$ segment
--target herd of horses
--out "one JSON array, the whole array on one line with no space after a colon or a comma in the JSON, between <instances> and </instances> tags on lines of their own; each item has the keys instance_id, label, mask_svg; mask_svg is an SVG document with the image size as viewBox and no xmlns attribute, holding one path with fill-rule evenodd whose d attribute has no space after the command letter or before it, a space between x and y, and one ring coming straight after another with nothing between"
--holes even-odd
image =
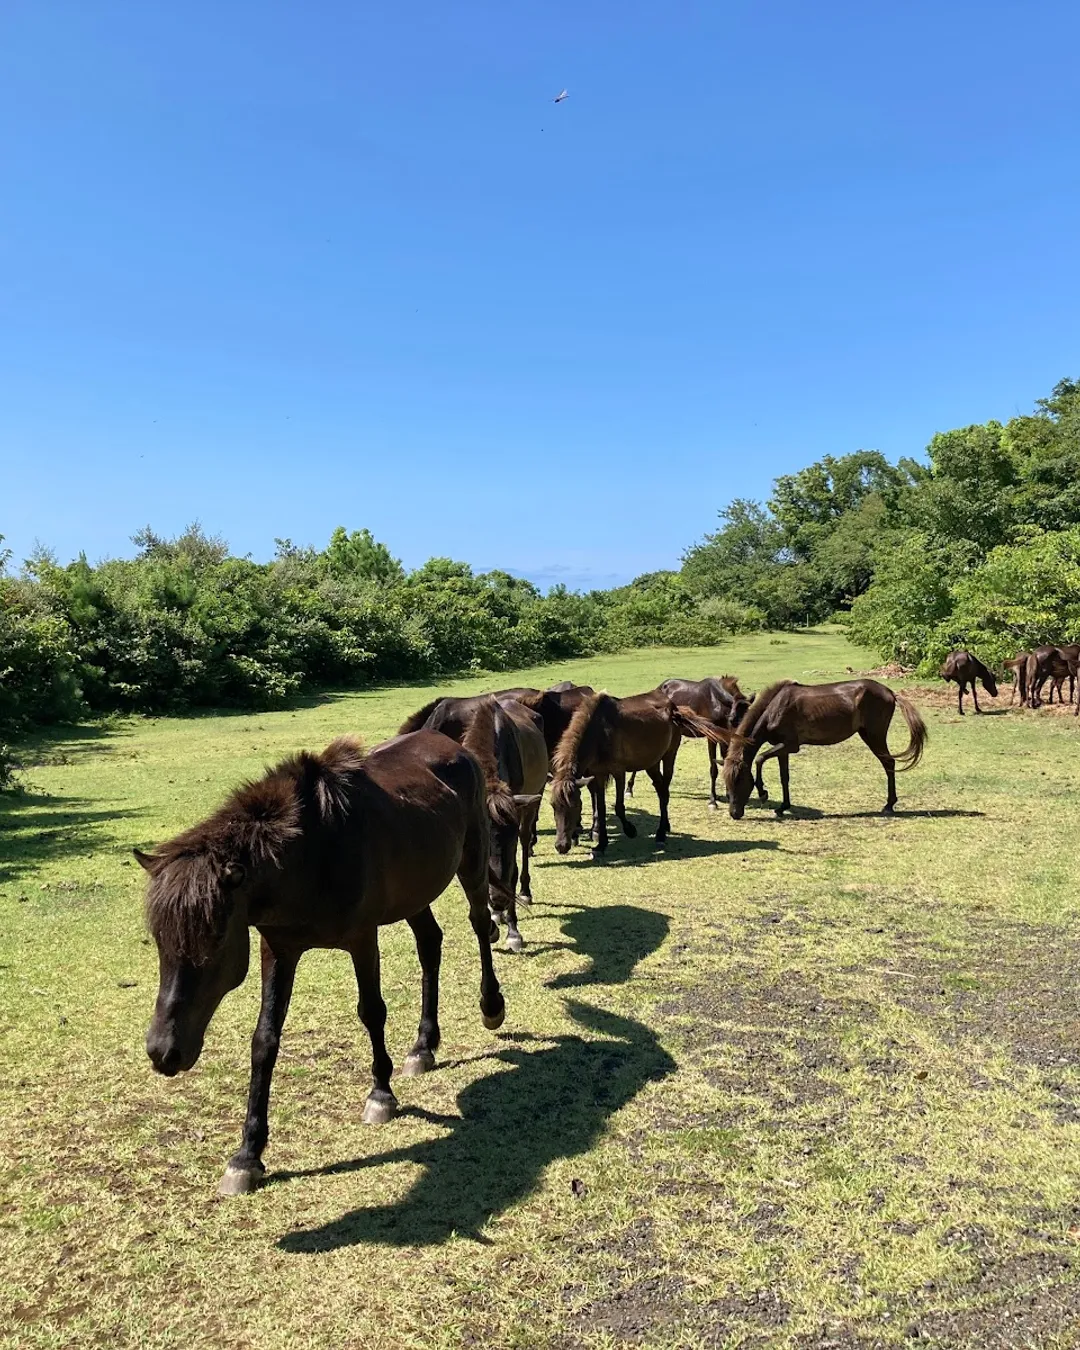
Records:
<instances>
[{"instance_id":1,"label":"herd of horses","mask_svg":"<svg viewBox=\"0 0 1080 1350\"><path fill-rule=\"evenodd\" d=\"M778 814L790 810L789 759L805 745L834 745L857 734L880 761L887 779L886 815L896 804L895 772L918 764L928 739L925 723L908 698L867 677L816 686L781 680L755 695L744 694L733 677L668 681L653 691L621 698L567 681L547 689L515 688L467 698L439 697L408 718L396 736L367 752L352 737L341 737L320 753L300 752L235 791L216 813L138 860L148 874L146 918L159 955L159 991L145 1046L153 1067L168 1077L194 1066L209 1023L224 996L246 978L251 927L259 933L263 999L252 1043L250 1093L240 1149L230 1160L219 1188L221 1195L249 1192L263 1180L271 1080L299 959L313 947L346 950L353 961L358 990L358 1015L372 1042L372 1085L363 1113L364 1122L383 1123L395 1114L380 978L378 927L405 920L413 931L422 979L418 1034L400 1072L412 1076L432 1069L440 1040L438 1009L442 932L430 907L456 875L464 891L480 957L480 1010L485 1028L498 1029L506 1012L491 952L503 927L509 951L522 948L516 903L532 901L529 859L537 843L537 815L546 789L554 812L556 852L566 855L584 835L583 802L587 791L593 812L587 836L597 860L608 850L607 787L614 784L614 813L625 836L636 834L625 808L635 773L648 774L659 801L658 843L668 836L670 787L679 748L685 738L705 739L710 751L709 807L717 808L718 746L729 811L739 821L754 790L767 802L761 764L776 757L782 790ZM898 706L909 728L909 745L894 756L886 735Z\"/></svg>"},{"instance_id":2,"label":"herd of horses","mask_svg":"<svg viewBox=\"0 0 1080 1350\"><path fill-rule=\"evenodd\" d=\"M1067 678L1069 689L1069 703L1074 705L1074 716L1080 714L1078 668L1080 664L1080 643L1059 646L1042 645L1029 652L1020 652L1002 664L1012 675L1013 683L1010 706L1019 698L1020 705L1036 709L1042 705L1042 694L1049 682L1048 702L1052 704L1056 692L1059 703L1064 702L1063 687ZM942 666L940 673L943 679L958 684L958 707L960 715L964 714L963 699L966 690L970 689L976 713L980 713L977 694L977 681L993 697L997 697L998 688L995 676L978 657L965 649L950 654Z\"/></svg>"}]
</instances>

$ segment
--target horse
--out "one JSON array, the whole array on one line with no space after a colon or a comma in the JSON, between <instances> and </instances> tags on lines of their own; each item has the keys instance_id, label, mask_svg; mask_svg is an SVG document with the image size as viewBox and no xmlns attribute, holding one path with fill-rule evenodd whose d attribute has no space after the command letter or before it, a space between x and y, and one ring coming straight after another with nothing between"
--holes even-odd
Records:
<instances>
[{"instance_id":1,"label":"horse","mask_svg":"<svg viewBox=\"0 0 1080 1350\"><path fill-rule=\"evenodd\" d=\"M964 716L963 697L966 688L970 686L976 714L981 712L977 701L976 680L980 679L987 693L996 698L999 693L994 675L977 657L964 649L949 654L940 671L940 675L946 682L953 681L958 684L958 700L959 714Z\"/></svg>"},{"instance_id":2,"label":"horse","mask_svg":"<svg viewBox=\"0 0 1080 1350\"><path fill-rule=\"evenodd\" d=\"M717 727L733 728L738 726L754 697L743 694L734 676L707 677L699 681L672 678L662 683L659 687L674 705L687 707ZM709 809L716 810L718 806L716 787L718 777L717 748L716 742L709 740L708 747L710 782ZM632 796L636 774L631 774L626 784L626 794Z\"/></svg>"},{"instance_id":3,"label":"horse","mask_svg":"<svg viewBox=\"0 0 1080 1350\"><path fill-rule=\"evenodd\" d=\"M791 809L789 790L789 757L805 745L830 745L840 743L857 733L879 760L887 776L888 792L883 814L891 815L896 802L895 765L902 770L913 768L921 759L928 737L926 725L909 698L870 678L830 684L804 685L786 679L760 692L736 731L721 733L729 743L723 769L731 817L740 820L755 784L761 801L769 800L762 778L762 764L767 758L778 757L783 797L777 815ZM901 753L893 757L887 746L888 729L896 706L900 707L910 732L909 746ZM775 747L757 755L766 741Z\"/></svg>"},{"instance_id":4,"label":"horse","mask_svg":"<svg viewBox=\"0 0 1080 1350\"><path fill-rule=\"evenodd\" d=\"M1048 679L1051 684L1049 703L1053 704L1053 693L1057 690L1059 702L1063 702L1062 687L1065 679L1075 674L1075 666L1071 667L1060 649L1051 645L1042 645L1028 655L1026 666L1026 679L1029 708L1038 708L1042 703L1041 692Z\"/></svg>"},{"instance_id":5,"label":"horse","mask_svg":"<svg viewBox=\"0 0 1080 1350\"><path fill-rule=\"evenodd\" d=\"M491 821L491 852L493 876L498 880L490 902L494 920L507 928L506 945L510 951L520 951L524 944L517 922L516 900L519 875L521 882L520 899L532 903L530 860L537 818L548 774L549 760L539 716L512 699L500 700L491 695L439 699L423 727L440 732L463 744L476 758L485 772ZM520 840L522 859L520 874L517 863L517 848ZM500 902L499 894L511 896L509 906Z\"/></svg>"},{"instance_id":6,"label":"horse","mask_svg":"<svg viewBox=\"0 0 1080 1350\"><path fill-rule=\"evenodd\" d=\"M1018 694L1020 705L1024 706L1027 702L1027 663L1031 653L1021 652L1011 659L1003 662L1004 667L1013 673L1013 682L1009 705L1011 707Z\"/></svg>"},{"instance_id":7,"label":"horse","mask_svg":"<svg viewBox=\"0 0 1080 1350\"><path fill-rule=\"evenodd\" d=\"M607 779L614 776L616 785L614 809L626 837L636 836L636 828L626 819L623 782L626 772L645 770L654 784L660 807L660 819L655 839L662 844L670 831L668 812L671 779L682 736L720 740L721 733L709 722L688 708L674 706L660 689L651 692L619 699L605 693L588 695L580 704L557 748L552 763L551 800L556 822L556 851L567 854L581 829L581 786L589 785L595 796L598 829L593 858L603 857L608 845L605 794Z\"/></svg>"},{"instance_id":8,"label":"horse","mask_svg":"<svg viewBox=\"0 0 1080 1350\"><path fill-rule=\"evenodd\" d=\"M480 1007L483 1026L494 1031L504 1022L505 1004L492 961L489 904L489 815L483 770L472 755L447 736L425 730L385 742L366 755L357 740L344 736L319 754L301 752L237 789L214 814L149 854L134 852L149 877L146 900L148 926L159 953L159 991L145 1046L155 1071L170 1077L192 1068L200 1056L207 1027L224 995L244 981L249 961L249 926L261 937L262 1002L252 1042L250 1090L241 1146L224 1171L219 1194L247 1193L263 1181L271 1080L299 960L309 948L343 949L352 957L359 993L358 1014L371 1039L373 1084L361 1119L374 1125L390 1120L398 1107L390 1082L394 1067L385 1045L386 1006L381 997L378 926L406 920L413 931L422 972L422 1009L417 1038L401 1069L406 1076L429 1071L439 1044L438 991L442 933L430 907L456 874L465 894L481 960Z\"/></svg>"}]
</instances>

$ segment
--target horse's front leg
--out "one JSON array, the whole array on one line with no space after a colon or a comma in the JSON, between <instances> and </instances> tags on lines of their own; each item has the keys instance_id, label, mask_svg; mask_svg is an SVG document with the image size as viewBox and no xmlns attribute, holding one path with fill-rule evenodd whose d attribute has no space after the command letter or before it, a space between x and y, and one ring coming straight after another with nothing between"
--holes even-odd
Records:
<instances>
[{"instance_id":1,"label":"horse's front leg","mask_svg":"<svg viewBox=\"0 0 1080 1350\"><path fill-rule=\"evenodd\" d=\"M764 787L762 771L763 762L772 758L788 757L790 753L789 749L781 744L770 748L759 755L754 766L758 793L760 800L768 800L768 794ZM776 808L777 814L781 814L792 807L785 779L782 774L782 800L780 806Z\"/></svg>"},{"instance_id":2,"label":"horse's front leg","mask_svg":"<svg viewBox=\"0 0 1080 1350\"><path fill-rule=\"evenodd\" d=\"M614 812L619 820L622 831L625 836L631 838L636 837L637 829L626 817L625 797L624 793L626 782L625 774L614 774L615 791Z\"/></svg>"},{"instance_id":3,"label":"horse's front leg","mask_svg":"<svg viewBox=\"0 0 1080 1350\"><path fill-rule=\"evenodd\" d=\"M607 849L609 840L608 836L606 812L606 778L598 775L590 787L594 795L595 823L597 832L595 844L592 851L592 858L597 859L602 858Z\"/></svg>"},{"instance_id":4,"label":"horse's front leg","mask_svg":"<svg viewBox=\"0 0 1080 1350\"><path fill-rule=\"evenodd\" d=\"M381 994L381 978L377 928L373 926L362 937L351 953L358 986L358 1015L371 1040L373 1086L365 1104L362 1119L364 1123L381 1124L390 1120L396 1112L398 1103L390 1084L393 1067L385 1042L386 1006Z\"/></svg>"},{"instance_id":5,"label":"horse's front leg","mask_svg":"<svg viewBox=\"0 0 1080 1350\"><path fill-rule=\"evenodd\" d=\"M960 717L964 715L963 704L963 699L964 685L962 681L958 681L958 709Z\"/></svg>"},{"instance_id":6,"label":"horse's front leg","mask_svg":"<svg viewBox=\"0 0 1080 1350\"><path fill-rule=\"evenodd\" d=\"M262 1155L269 1137L268 1114L271 1080L279 1049L282 1030L290 1002L298 957L290 953L288 957L276 955L263 937L261 946L262 1002L251 1048L251 1076L247 1111L240 1150L230 1159L217 1192L224 1196L247 1193L255 1189L266 1175Z\"/></svg>"},{"instance_id":7,"label":"horse's front leg","mask_svg":"<svg viewBox=\"0 0 1080 1350\"><path fill-rule=\"evenodd\" d=\"M971 688L971 693L976 715L977 714L981 714L981 710L978 703L977 690L975 681L972 681Z\"/></svg>"},{"instance_id":8,"label":"horse's front leg","mask_svg":"<svg viewBox=\"0 0 1080 1350\"><path fill-rule=\"evenodd\" d=\"M718 810L717 786L718 770L716 743L712 741L707 741L708 749L710 781L710 792L708 806L710 810Z\"/></svg>"},{"instance_id":9,"label":"horse's front leg","mask_svg":"<svg viewBox=\"0 0 1080 1350\"><path fill-rule=\"evenodd\" d=\"M401 1073L406 1076L414 1076L434 1069L436 1051L441 1041L441 1034L438 1021L439 983L443 934L429 906L407 920L413 933L422 973L422 1007L416 1042L403 1063Z\"/></svg>"},{"instance_id":10,"label":"horse's front leg","mask_svg":"<svg viewBox=\"0 0 1080 1350\"><path fill-rule=\"evenodd\" d=\"M526 809L520 824L519 837L522 857L521 878L519 897L525 904L532 904L532 895L530 861L532 850L532 841L535 837L537 819L540 807L539 800L535 807Z\"/></svg>"}]
</instances>

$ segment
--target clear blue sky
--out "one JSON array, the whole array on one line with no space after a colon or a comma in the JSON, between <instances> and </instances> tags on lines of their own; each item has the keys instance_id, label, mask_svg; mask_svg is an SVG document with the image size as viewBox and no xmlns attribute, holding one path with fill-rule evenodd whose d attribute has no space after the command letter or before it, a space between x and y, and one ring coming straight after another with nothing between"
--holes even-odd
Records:
<instances>
[{"instance_id":1,"label":"clear blue sky","mask_svg":"<svg viewBox=\"0 0 1080 1350\"><path fill-rule=\"evenodd\" d=\"M258 558L271 556L275 535L322 545L335 525L368 526L411 566L436 553L577 585L606 584L676 562L732 495L765 496L772 478L828 452L918 453L935 430L1025 410L1063 374L1080 375L1080 78L1080 8L1075 3L780 1L495 0L405 4L255 0L8 0L0 17L0 270L0 528L20 559L38 539L67 558L123 553L140 524L171 534L193 518Z\"/></svg>"}]
</instances>

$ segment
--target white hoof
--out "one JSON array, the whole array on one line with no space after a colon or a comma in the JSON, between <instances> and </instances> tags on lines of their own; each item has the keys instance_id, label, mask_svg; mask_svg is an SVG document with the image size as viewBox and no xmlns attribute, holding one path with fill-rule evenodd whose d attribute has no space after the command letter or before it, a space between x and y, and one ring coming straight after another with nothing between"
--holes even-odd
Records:
<instances>
[{"instance_id":1,"label":"white hoof","mask_svg":"<svg viewBox=\"0 0 1080 1350\"><path fill-rule=\"evenodd\" d=\"M419 1052L408 1055L403 1064L400 1071L402 1075L408 1077L421 1075L435 1069L435 1056L429 1049Z\"/></svg>"},{"instance_id":2,"label":"white hoof","mask_svg":"<svg viewBox=\"0 0 1080 1350\"><path fill-rule=\"evenodd\" d=\"M265 1169L260 1165L250 1168L236 1168L230 1165L226 1169L218 1188L218 1195L224 1197L250 1193L259 1187L265 1179Z\"/></svg>"},{"instance_id":3,"label":"white hoof","mask_svg":"<svg viewBox=\"0 0 1080 1350\"><path fill-rule=\"evenodd\" d=\"M524 941L519 933L510 932L507 935L505 944L506 950L513 952L520 952L524 946Z\"/></svg>"},{"instance_id":4,"label":"white hoof","mask_svg":"<svg viewBox=\"0 0 1080 1350\"><path fill-rule=\"evenodd\" d=\"M391 1095L378 1098L371 1096L367 1099L362 1116L362 1122L366 1124L379 1125L387 1123L395 1116L398 1104L395 1098Z\"/></svg>"}]
</instances>

